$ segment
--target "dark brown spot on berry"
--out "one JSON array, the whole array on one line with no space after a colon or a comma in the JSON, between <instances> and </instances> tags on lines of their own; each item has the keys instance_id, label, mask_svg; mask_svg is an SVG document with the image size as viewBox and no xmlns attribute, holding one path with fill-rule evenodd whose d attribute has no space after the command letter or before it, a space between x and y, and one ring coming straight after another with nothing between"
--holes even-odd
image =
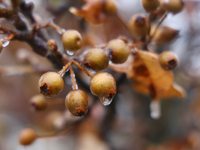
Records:
<instances>
[{"instance_id":1,"label":"dark brown spot on berry","mask_svg":"<svg viewBox=\"0 0 200 150\"><path fill-rule=\"evenodd\" d=\"M49 84L43 83L40 88L40 93L45 94L43 95L48 95L50 92L50 87L47 85Z\"/></svg>"},{"instance_id":2,"label":"dark brown spot on berry","mask_svg":"<svg viewBox=\"0 0 200 150\"><path fill-rule=\"evenodd\" d=\"M145 25L146 21L144 17L140 16L138 16L135 21L134 23L136 24L134 25L141 26Z\"/></svg>"},{"instance_id":3,"label":"dark brown spot on berry","mask_svg":"<svg viewBox=\"0 0 200 150\"><path fill-rule=\"evenodd\" d=\"M169 69L174 69L177 65L177 63L175 59L170 60L168 61L169 67Z\"/></svg>"},{"instance_id":4,"label":"dark brown spot on berry","mask_svg":"<svg viewBox=\"0 0 200 150\"><path fill-rule=\"evenodd\" d=\"M77 116L81 116L85 115L85 111L81 109L79 109L75 115Z\"/></svg>"},{"instance_id":5,"label":"dark brown spot on berry","mask_svg":"<svg viewBox=\"0 0 200 150\"><path fill-rule=\"evenodd\" d=\"M85 64L84 62L84 66L89 69L91 69L90 63L86 62Z\"/></svg>"},{"instance_id":6,"label":"dark brown spot on berry","mask_svg":"<svg viewBox=\"0 0 200 150\"><path fill-rule=\"evenodd\" d=\"M112 99L113 97L113 93L111 93L105 98Z\"/></svg>"},{"instance_id":7,"label":"dark brown spot on berry","mask_svg":"<svg viewBox=\"0 0 200 150\"><path fill-rule=\"evenodd\" d=\"M77 45L81 44L81 39L79 38L76 39L76 43Z\"/></svg>"},{"instance_id":8,"label":"dark brown spot on berry","mask_svg":"<svg viewBox=\"0 0 200 150\"><path fill-rule=\"evenodd\" d=\"M109 49L109 58L112 59L113 55L113 50L111 49Z\"/></svg>"}]
</instances>

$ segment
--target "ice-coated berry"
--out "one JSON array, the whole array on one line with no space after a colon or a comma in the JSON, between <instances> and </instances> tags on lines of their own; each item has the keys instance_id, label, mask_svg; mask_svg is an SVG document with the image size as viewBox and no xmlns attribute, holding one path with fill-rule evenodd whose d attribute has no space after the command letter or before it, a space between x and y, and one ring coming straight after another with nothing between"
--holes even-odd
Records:
<instances>
[{"instance_id":1,"label":"ice-coated berry","mask_svg":"<svg viewBox=\"0 0 200 150\"><path fill-rule=\"evenodd\" d=\"M78 89L71 91L67 94L65 101L65 104L68 110L75 116L82 116L86 114L88 110L88 102L87 95L82 90Z\"/></svg>"},{"instance_id":2,"label":"ice-coated berry","mask_svg":"<svg viewBox=\"0 0 200 150\"><path fill-rule=\"evenodd\" d=\"M47 97L52 97L56 95L60 92L61 92L64 86L64 82L61 76L56 72L48 72L44 74L43 74L40 79L38 83L38 85L40 93L41 93Z\"/></svg>"},{"instance_id":3,"label":"ice-coated berry","mask_svg":"<svg viewBox=\"0 0 200 150\"><path fill-rule=\"evenodd\" d=\"M114 63L118 64L120 63L124 63L127 59L129 55L129 51L128 46L124 43L125 42L119 39L114 39L116 40L111 40L107 45L106 47L109 51L110 56L110 60Z\"/></svg>"},{"instance_id":4,"label":"ice-coated berry","mask_svg":"<svg viewBox=\"0 0 200 150\"><path fill-rule=\"evenodd\" d=\"M104 52L101 48L92 48L94 49L90 49L84 57L83 64L86 68L91 69L97 72L104 69L108 67L108 58Z\"/></svg>"},{"instance_id":5,"label":"ice-coated berry","mask_svg":"<svg viewBox=\"0 0 200 150\"><path fill-rule=\"evenodd\" d=\"M63 46L65 50L67 53L67 54L71 55L75 54L75 52L81 48L82 44L82 39L81 35L78 31L74 30L67 30L62 36L62 40Z\"/></svg>"},{"instance_id":6,"label":"ice-coated berry","mask_svg":"<svg viewBox=\"0 0 200 150\"><path fill-rule=\"evenodd\" d=\"M105 106L109 105L112 101L113 98L116 93L116 82L114 78L111 74L105 72L101 72L99 73L98 73L94 76L91 78L90 83L90 89L92 93L93 94L99 97L101 101Z\"/></svg>"}]
</instances>

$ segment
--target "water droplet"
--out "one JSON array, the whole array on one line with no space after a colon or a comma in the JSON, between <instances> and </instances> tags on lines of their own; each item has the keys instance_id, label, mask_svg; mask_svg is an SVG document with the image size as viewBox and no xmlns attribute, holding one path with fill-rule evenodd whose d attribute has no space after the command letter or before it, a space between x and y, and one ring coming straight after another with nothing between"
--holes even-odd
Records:
<instances>
[{"instance_id":1,"label":"water droplet","mask_svg":"<svg viewBox=\"0 0 200 150\"><path fill-rule=\"evenodd\" d=\"M101 102L104 106L106 106L110 105L115 95L112 95L112 96L108 98L106 97L104 97L100 98Z\"/></svg>"},{"instance_id":2,"label":"water droplet","mask_svg":"<svg viewBox=\"0 0 200 150\"><path fill-rule=\"evenodd\" d=\"M10 41L6 41L1 45L4 47L5 47L9 45Z\"/></svg>"},{"instance_id":3,"label":"water droplet","mask_svg":"<svg viewBox=\"0 0 200 150\"><path fill-rule=\"evenodd\" d=\"M150 116L154 119L159 119L161 116L161 110L159 101L152 101L150 105L150 109L151 113Z\"/></svg>"},{"instance_id":4,"label":"water droplet","mask_svg":"<svg viewBox=\"0 0 200 150\"><path fill-rule=\"evenodd\" d=\"M74 51L66 50L66 53L70 56L74 55L76 51Z\"/></svg>"}]
</instances>

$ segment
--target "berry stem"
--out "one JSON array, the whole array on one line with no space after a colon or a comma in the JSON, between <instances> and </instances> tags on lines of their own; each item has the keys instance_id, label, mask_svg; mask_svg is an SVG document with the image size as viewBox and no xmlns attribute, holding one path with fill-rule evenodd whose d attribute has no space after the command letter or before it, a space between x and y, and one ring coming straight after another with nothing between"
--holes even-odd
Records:
<instances>
[{"instance_id":1,"label":"berry stem","mask_svg":"<svg viewBox=\"0 0 200 150\"><path fill-rule=\"evenodd\" d=\"M85 72L88 76L93 77L93 75L91 74L79 64L75 61L73 61L71 62Z\"/></svg>"},{"instance_id":2,"label":"berry stem","mask_svg":"<svg viewBox=\"0 0 200 150\"><path fill-rule=\"evenodd\" d=\"M161 24L166 18L168 14L168 12L166 12L160 21L157 25L153 34L152 33L152 37L151 35L150 38L148 42L149 43L155 35L157 31L157 30Z\"/></svg>"},{"instance_id":3,"label":"berry stem","mask_svg":"<svg viewBox=\"0 0 200 150\"><path fill-rule=\"evenodd\" d=\"M48 22L45 23L41 25L37 28L38 30L42 28L49 27L51 27L58 31L58 32L62 34L65 32L62 30L63 29L58 26L52 23Z\"/></svg>"},{"instance_id":4,"label":"berry stem","mask_svg":"<svg viewBox=\"0 0 200 150\"><path fill-rule=\"evenodd\" d=\"M38 135L37 138L46 138L53 137L61 135L65 135L72 130L70 129L72 128L66 128L68 129L60 130L52 134L46 135Z\"/></svg>"},{"instance_id":5,"label":"berry stem","mask_svg":"<svg viewBox=\"0 0 200 150\"><path fill-rule=\"evenodd\" d=\"M138 42L133 44L132 44L128 47L130 48L134 48L138 46L142 46L147 44L143 42Z\"/></svg>"},{"instance_id":6,"label":"berry stem","mask_svg":"<svg viewBox=\"0 0 200 150\"><path fill-rule=\"evenodd\" d=\"M14 34L15 32L12 31L1 26L0 27L0 31L4 31L2 32L5 33L10 34L10 33Z\"/></svg>"},{"instance_id":7,"label":"berry stem","mask_svg":"<svg viewBox=\"0 0 200 150\"><path fill-rule=\"evenodd\" d=\"M73 85L72 88L74 90L78 89L76 81L74 72L72 66L70 66L70 74Z\"/></svg>"},{"instance_id":8,"label":"berry stem","mask_svg":"<svg viewBox=\"0 0 200 150\"><path fill-rule=\"evenodd\" d=\"M60 72L59 75L62 76L63 74L69 67L72 63L72 61L69 61L63 68Z\"/></svg>"},{"instance_id":9,"label":"berry stem","mask_svg":"<svg viewBox=\"0 0 200 150\"><path fill-rule=\"evenodd\" d=\"M64 100L62 99L50 99L52 100L48 100L48 105L50 106L57 105L64 104Z\"/></svg>"},{"instance_id":10,"label":"berry stem","mask_svg":"<svg viewBox=\"0 0 200 150\"><path fill-rule=\"evenodd\" d=\"M12 33L8 35L8 37L2 40L3 43L10 40L14 38L14 33Z\"/></svg>"},{"instance_id":11,"label":"berry stem","mask_svg":"<svg viewBox=\"0 0 200 150\"><path fill-rule=\"evenodd\" d=\"M151 14L149 14L148 17L148 23L149 27L148 34L148 40L152 39L151 38L150 32L151 30L151 19L150 18Z\"/></svg>"}]
</instances>

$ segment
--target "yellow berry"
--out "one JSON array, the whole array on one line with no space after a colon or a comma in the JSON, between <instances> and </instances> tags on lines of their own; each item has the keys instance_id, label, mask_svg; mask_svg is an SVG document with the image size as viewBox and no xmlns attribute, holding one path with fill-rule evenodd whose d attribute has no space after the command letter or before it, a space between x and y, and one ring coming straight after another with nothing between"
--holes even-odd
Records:
<instances>
[{"instance_id":1,"label":"yellow berry","mask_svg":"<svg viewBox=\"0 0 200 150\"><path fill-rule=\"evenodd\" d=\"M112 62L117 64L120 63L124 63L127 59L129 55L129 50L127 46L124 42L125 41L123 41L119 39L114 39L116 40L111 40L107 45L106 47L109 51L110 57L111 55L111 60Z\"/></svg>"},{"instance_id":2,"label":"yellow berry","mask_svg":"<svg viewBox=\"0 0 200 150\"><path fill-rule=\"evenodd\" d=\"M77 90L70 91L67 95L65 100L65 104L67 108L73 115L77 116L81 116L86 114L88 110L88 102L87 95L81 90L77 89Z\"/></svg>"},{"instance_id":3,"label":"yellow berry","mask_svg":"<svg viewBox=\"0 0 200 150\"><path fill-rule=\"evenodd\" d=\"M128 27L130 31L130 32L134 39L138 41L142 40L143 41L148 33L149 31L149 26L147 17L141 14L137 14L133 16L130 21L128 25Z\"/></svg>"},{"instance_id":4,"label":"yellow berry","mask_svg":"<svg viewBox=\"0 0 200 150\"><path fill-rule=\"evenodd\" d=\"M99 71L104 69L108 67L108 58L102 49L98 48L92 48L94 49L90 49L84 57L84 66L95 71Z\"/></svg>"},{"instance_id":5,"label":"yellow berry","mask_svg":"<svg viewBox=\"0 0 200 150\"><path fill-rule=\"evenodd\" d=\"M34 130L30 128L25 128L27 129L23 129L20 133L19 136L19 140L20 144L25 145L30 145L33 141L34 143L34 141L37 137L37 135Z\"/></svg>"},{"instance_id":6,"label":"yellow berry","mask_svg":"<svg viewBox=\"0 0 200 150\"><path fill-rule=\"evenodd\" d=\"M57 44L55 40L51 39L50 38L47 42L47 45L48 49L52 51L53 52L57 51Z\"/></svg>"},{"instance_id":7,"label":"yellow berry","mask_svg":"<svg viewBox=\"0 0 200 150\"><path fill-rule=\"evenodd\" d=\"M168 11L172 12L174 14L178 13L183 9L184 3L182 0L168 0L170 1L166 2L166 4L165 4Z\"/></svg>"},{"instance_id":8,"label":"yellow berry","mask_svg":"<svg viewBox=\"0 0 200 150\"><path fill-rule=\"evenodd\" d=\"M60 92L61 92L64 86L64 82L61 76L56 72L48 72L44 74L43 74L40 79L38 85L39 83L39 89L40 93L41 93L48 97L52 97L56 95Z\"/></svg>"},{"instance_id":9,"label":"yellow berry","mask_svg":"<svg viewBox=\"0 0 200 150\"><path fill-rule=\"evenodd\" d=\"M76 51L80 49L82 45L82 39L81 35L78 31L74 30L67 30L62 36L62 40L63 46L66 51L69 55L73 55Z\"/></svg>"},{"instance_id":10,"label":"yellow berry","mask_svg":"<svg viewBox=\"0 0 200 150\"><path fill-rule=\"evenodd\" d=\"M105 1L104 5L104 9L105 13L110 15L118 13L117 12L117 8L115 2L112 0L108 0L106 1Z\"/></svg>"},{"instance_id":11,"label":"yellow berry","mask_svg":"<svg viewBox=\"0 0 200 150\"><path fill-rule=\"evenodd\" d=\"M172 70L177 66L178 62L177 58L173 52L169 51L165 51L161 53L159 57L159 62L162 68L167 71L170 70Z\"/></svg>"},{"instance_id":12,"label":"yellow berry","mask_svg":"<svg viewBox=\"0 0 200 150\"><path fill-rule=\"evenodd\" d=\"M94 76L91 78L90 83L90 89L92 93L93 94L99 97L100 98L102 103L106 106L110 104L113 98L116 93L116 82L114 78L111 74L105 72L101 72L99 73L98 73Z\"/></svg>"},{"instance_id":13,"label":"yellow berry","mask_svg":"<svg viewBox=\"0 0 200 150\"><path fill-rule=\"evenodd\" d=\"M46 109L47 105L47 101L45 97L44 96L44 95L39 94L34 96L30 99L30 101L32 106L37 110L42 110Z\"/></svg>"},{"instance_id":14,"label":"yellow berry","mask_svg":"<svg viewBox=\"0 0 200 150\"><path fill-rule=\"evenodd\" d=\"M144 8L147 12L151 12L155 10L156 10L159 5L159 0L142 0L142 4Z\"/></svg>"}]
</instances>

